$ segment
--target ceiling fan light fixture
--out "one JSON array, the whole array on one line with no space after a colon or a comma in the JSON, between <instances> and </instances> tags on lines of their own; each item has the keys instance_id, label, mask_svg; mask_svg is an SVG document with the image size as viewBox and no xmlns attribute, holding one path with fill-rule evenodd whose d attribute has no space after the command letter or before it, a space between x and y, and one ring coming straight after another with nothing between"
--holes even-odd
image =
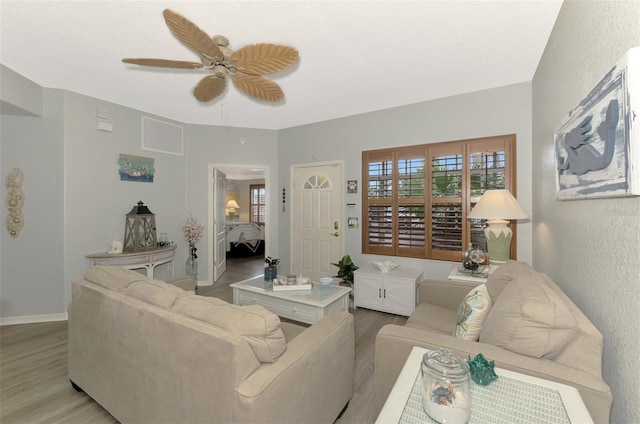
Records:
<instances>
[{"instance_id":1,"label":"ceiling fan light fixture","mask_svg":"<svg viewBox=\"0 0 640 424\"><path fill-rule=\"evenodd\" d=\"M222 35L214 35L212 38L216 45L220 47L228 47L229 43L229 42L228 38Z\"/></svg>"},{"instance_id":2,"label":"ceiling fan light fixture","mask_svg":"<svg viewBox=\"0 0 640 424\"><path fill-rule=\"evenodd\" d=\"M263 76L262 74L278 72L288 68L298 61L298 52L295 48L278 44L264 43L245 46L234 52L228 48L229 40L220 34L210 37L195 24L179 14L166 8L163 13L166 23L170 30L181 42L195 51L200 55L201 63L163 59L125 58L123 62L138 65L171 68L194 69L203 68L212 70L213 74L202 78L194 88L194 96L201 101L210 101L223 93L226 86L225 78L229 75L237 88L251 96L265 101L276 102L284 100L284 93L278 84Z\"/></svg>"},{"instance_id":3,"label":"ceiling fan light fixture","mask_svg":"<svg viewBox=\"0 0 640 424\"><path fill-rule=\"evenodd\" d=\"M226 77L229 72L226 66L222 65L215 65L213 69L215 76L222 78Z\"/></svg>"}]
</instances>

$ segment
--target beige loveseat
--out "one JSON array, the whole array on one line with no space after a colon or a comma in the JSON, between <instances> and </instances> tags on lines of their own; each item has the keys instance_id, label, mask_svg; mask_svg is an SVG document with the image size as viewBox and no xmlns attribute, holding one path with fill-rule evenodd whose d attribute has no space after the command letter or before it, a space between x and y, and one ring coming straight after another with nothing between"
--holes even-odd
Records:
<instances>
[{"instance_id":1,"label":"beige loveseat","mask_svg":"<svg viewBox=\"0 0 640 424\"><path fill-rule=\"evenodd\" d=\"M310 423L333 422L352 396L354 380L354 316L344 312L333 313L308 328L280 321L277 316L258 305L236 306L214 298L199 296L164 282L147 279L140 274L117 267L95 267L88 271L83 280L72 282L72 300L69 309L68 374L75 387L83 390L122 423L202 423L209 422L238 423Z\"/></svg>"},{"instance_id":2,"label":"beige loveseat","mask_svg":"<svg viewBox=\"0 0 640 424\"><path fill-rule=\"evenodd\" d=\"M452 336L456 322L457 309L474 285L448 280L425 280L419 284L417 307L405 326L387 325L380 330L376 338L375 361L376 406L380 411L412 347L419 346L429 349L448 348L464 358L482 353L487 359L495 361L496 366L541 378L560 382L577 388L594 421L598 423L608 423L612 399L610 389L603 380L601 369L603 342L602 335L561 290L545 275L536 271L525 263L510 261L495 270L486 283L492 304L479 336L479 341L461 340Z\"/></svg>"}]
</instances>

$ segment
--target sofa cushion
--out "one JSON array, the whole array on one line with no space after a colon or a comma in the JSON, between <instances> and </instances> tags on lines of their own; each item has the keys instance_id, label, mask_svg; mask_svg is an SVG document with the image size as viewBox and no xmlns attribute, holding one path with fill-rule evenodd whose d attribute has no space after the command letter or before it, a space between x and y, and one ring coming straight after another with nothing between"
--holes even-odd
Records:
<instances>
[{"instance_id":1,"label":"sofa cushion","mask_svg":"<svg viewBox=\"0 0 640 424\"><path fill-rule=\"evenodd\" d=\"M455 309L449 309L441 306L428 303L421 303L416 306L414 311L408 319L406 325L408 327L419 329L429 329L444 334L451 335L454 328L457 313Z\"/></svg>"},{"instance_id":2,"label":"sofa cushion","mask_svg":"<svg viewBox=\"0 0 640 424\"><path fill-rule=\"evenodd\" d=\"M492 302L485 284L481 284L470 291L458 308L456 319L456 325L453 332L453 336L460 339L476 341L478 340L484 322L491 308Z\"/></svg>"},{"instance_id":3,"label":"sofa cushion","mask_svg":"<svg viewBox=\"0 0 640 424\"><path fill-rule=\"evenodd\" d=\"M196 287L196 283L194 278L189 276L182 276L173 278L166 280L166 283L176 286L186 291L189 291L195 293Z\"/></svg>"},{"instance_id":4,"label":"sofa cushion","mask_svg":"<svg viewBox=\"0 0 640 424\"><path fill-rule=\"evenodd\" d=\"M132 270L128 270L118 266L97 266L89 269L85 274L84 279L88 281L114 291L122 291L128 287L132 283L136 281L147 281L147 279L144 275Z\"/></svg>"},{"instance_id":5,"label":"sofa cushion","mask_svg":"<svg viewBox=\"0 0 640 424\"><path fill-rule=\"evenodd\" d=\"M188 294L177 299L174 305L173 310L216 326L244 338L248 343L259 361L265 363L274 362L286 349L286 340L280 325L280 318L260 305L241 306L230 304L218 299Z\"/></svg>"},{"instance_id":6,"label":"sofa cushion","mask_svg":"<svg viewBox=\"0 0 640 424\"><path fill-rule=\"evenodd\" d=\"M170 285L164 282L156 280L148 280L146 281L137 281L130 284L124 291L125 294L148 303L167 309L172 307L178 297L186 294L186 291L176 286Z\"/></svg>"},{"instance_id":7,"label":"sofa cushion","mask_svg":"<svg viewBox=\"0 0 640 424\"><path fill-rule=\"evenodd\" d=\"M565 345L570 342L577 328L577 324L570 310L559 296L543 283L539 277L519 276L513 279L504 289L495 303L487 317L480 335L480 342L502 347L510 351L537 358L552 359L561 352Z\"/></svg>"}]
</instances>

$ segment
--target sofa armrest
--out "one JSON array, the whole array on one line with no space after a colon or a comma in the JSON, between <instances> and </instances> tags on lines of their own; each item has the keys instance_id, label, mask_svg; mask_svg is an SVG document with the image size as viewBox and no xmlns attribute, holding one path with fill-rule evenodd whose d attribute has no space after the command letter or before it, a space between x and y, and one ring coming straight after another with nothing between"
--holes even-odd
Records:
<instances>
[{"instance_id":1,"label":"sofa armrest","mask_svg":"<svg viewBox=\"0 0 640 424\"><path fill-rule=\"evenodd\" d=\"M451 350L462 358L473 357L481 352L488 360L495 361L496 366L524 374L565 384L577 388L595 423L608 423L612 397L610 390L601 377L589 374L581 370L548 360L534 358L515 353L492 345L471 341L458 339L451 336L414 328L386 324L377 334L375 345L375 391L377 413L381 410L412 348L418 346L432 350L444 347Z\"/></svg>"},{"instance_id":2,"label":"sofa armrest","mask_svg":"<svg viewBox=\"0 0 640 424\"><path fill-rule=\"evenodd\" d=\"M428 279L419 283L418 288L418 296L417 303L429 303L449 309L457 310L465 296L478 284L474 282L467 282L454 280L440 279Z\"/></svg>"},{"instance_id":3,"label":"sofa armrest","mask_svg":"<svg viewBox=\"0 0 640 424\"><path fill-rule=\"evenodd\" d=\"M352 396L354 384L355 346L354 317L346 312L334 312L308 328L297 336L287 345L287 349L277 361L271 364L264 364L236 388L234 404L234 422L333 422Z\"/></svg>"}]
</instances>

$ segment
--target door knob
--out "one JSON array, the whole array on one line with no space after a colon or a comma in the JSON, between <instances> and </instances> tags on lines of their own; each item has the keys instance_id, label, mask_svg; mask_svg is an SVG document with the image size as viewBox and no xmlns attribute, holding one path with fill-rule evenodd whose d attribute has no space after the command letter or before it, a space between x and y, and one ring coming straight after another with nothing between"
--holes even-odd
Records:
<instances>
[{"instance_id":1,"label":"door knob","mask_svg":"<svg viewBox=\"0 0 640 424\"><path fill-rule=\"evenodd\" d=\"M340 236L339 235L339 232L336 231L335 233L330 233L328 234L336 237Z\"/></svg>"}]
</instances>

